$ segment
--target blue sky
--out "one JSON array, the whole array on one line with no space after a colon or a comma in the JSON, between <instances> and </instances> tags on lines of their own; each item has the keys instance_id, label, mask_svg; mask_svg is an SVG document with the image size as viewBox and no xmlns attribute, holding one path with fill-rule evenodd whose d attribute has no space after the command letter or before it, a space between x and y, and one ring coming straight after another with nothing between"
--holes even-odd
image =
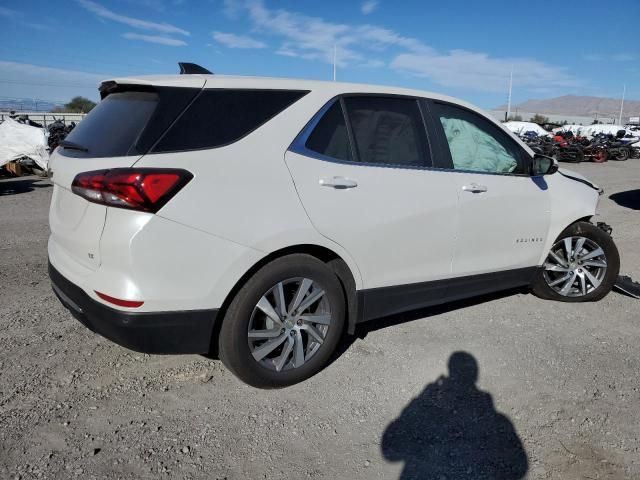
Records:
<instances>
[{"instance_id":1,"label":"blue sky","mask_svg":"<svg viewBox=\"0 0 640 480\"><path fill-rule=\"evenodd\" d=\"M612 7L601 1L560 2L484 1L367 1L185 0L90 0L4 1L0 8L0 97L22 97L64 101L77 94L97 99L97 85L101 79L132 74L177 73L177 61L190 61L202 64L217 73L331 79L333 48L336 44L338 80L394 85L443 92L489 108L506 102L509 72L514 67L514 102L570 94L620 97L624 82L627 86L627 98L640 100L640 3L636 0Z\"/></svg>"}]
</instances>

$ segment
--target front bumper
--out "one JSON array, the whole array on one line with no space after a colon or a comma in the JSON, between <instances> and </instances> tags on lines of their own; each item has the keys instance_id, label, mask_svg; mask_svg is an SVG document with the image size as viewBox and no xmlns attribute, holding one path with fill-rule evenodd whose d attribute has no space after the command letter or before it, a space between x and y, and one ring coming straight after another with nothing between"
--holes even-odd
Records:
<instances>
[{"instance_id":1,"label":"front bumper","mask_svg":"<svg viewBox=\"0 0 640 480\"><path fill-rule=\"evenodd\" d=\"M134 312L117 310L104 305L91 298L79 287L68 280L49 263L49 274L54 292L65 307L84 325L91 330L116 343L132 350L145 353L164 354L208 353L211 349L212 334L217 315L219 309L159 312Z\"/></svg>"}]
</instances>

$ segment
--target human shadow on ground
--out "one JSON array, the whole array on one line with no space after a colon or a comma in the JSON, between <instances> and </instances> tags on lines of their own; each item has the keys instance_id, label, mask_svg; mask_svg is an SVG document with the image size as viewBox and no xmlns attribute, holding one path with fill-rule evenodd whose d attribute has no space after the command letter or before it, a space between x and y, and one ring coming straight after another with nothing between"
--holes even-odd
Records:
<instances>
[{"instance_id":1,"label":"human shadow on ground","mask_svg":"<svg viewBox=\"0 0 640 480\"><path fill-rule=\"evenodd\" d=\"M631 209L636 210L640 210L640 189L631 190L615 193L610 195L609 198L619 205Z\"/></svg>"},{"instance_id":2,"label":"human shadow on ground","mask_svg":"<svg viewBox=\"0 0 640 480\"><path fill-rule=\"evenodd\" d=\"M467 352L455 352L450 356L448 364L449 375L441 377L429 385L405 407L400 416L387 426L383 436L381 448L384 458L391 462L405 462L400 479L495 480L514 480L523 478L528 470L528 459L521 441L508 417L496 411L490 394L476 388L479 368L475 358Z\"/></svg>"},{"instance_id":3,"label":"human shadow on ground","mask_svg":"<svg viewBox=\"0 0 640 480\"><path fill-rule=\"evenodd\" d=\"M53 185L44 179L0 179L0 196L5 196L30 192L38 188L49 188ZM44 180L46 181L40 184Z\"/></svg>"}]
</instances>

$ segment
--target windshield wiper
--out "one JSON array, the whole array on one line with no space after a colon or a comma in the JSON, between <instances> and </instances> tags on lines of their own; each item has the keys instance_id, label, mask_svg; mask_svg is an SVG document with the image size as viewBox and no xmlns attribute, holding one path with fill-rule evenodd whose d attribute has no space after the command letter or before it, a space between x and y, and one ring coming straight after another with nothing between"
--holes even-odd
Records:
<instances>
[{"instance_id":1,"label":"windshield wiper","mask_svg":"<svg viewBox=\"0 0 640 480\"><path fill-rule=\"evenodd\" d=\"M88 148L74 142L68 141L69 140L64 140L59 143L59 147L60 146L66 149L79 150L77 151L88 152Z\"/></svg>"}]
</instances>

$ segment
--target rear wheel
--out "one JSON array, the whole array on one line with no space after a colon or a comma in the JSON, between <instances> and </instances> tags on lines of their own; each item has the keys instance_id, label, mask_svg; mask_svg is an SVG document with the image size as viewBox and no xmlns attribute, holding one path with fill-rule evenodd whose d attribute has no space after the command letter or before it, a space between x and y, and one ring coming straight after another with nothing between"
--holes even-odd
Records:
<instances>
[{"instance_id":1,"label":"rear wheel","mask_svg":"<svg viewBox=\"0 0 640 480\"><path fill-rule=\"evenodd\" d=\"M542 298L570 302L579 302L600 300L609 293L615 282L619 272L619 255L616 247L611 237L601 229L587 222L577 222L564 230L553 245L545 262L538 274L533 285L533 293Z\"/></svg>"},{"instance_id":2,"label":"rear wheel","mask_svg":"<svg viewBox=\"0 0 640 480\"><path fill-rule=\"evenodd\" d=\"M618 149L618 153L612 158L618 161L625 161L629 159L629 150L625 148Z\"/></svg>"},{"instance_id":3,"label":"rear wheel","mask_svg":"<svg viewBox=\"0 0 640 480\"><path fill-rule=\"evenodd\" d=\"M238 292L227 310L221 329L219 341L220 357L224 364L242 381L259 388L275 388L287 386L304 380L318 372L327 362L335 350L343 330L345 315L345 300L339 280L326 264L310 255L298 254L277 259L257 271Z\"/></svg>"}]
</instances>

